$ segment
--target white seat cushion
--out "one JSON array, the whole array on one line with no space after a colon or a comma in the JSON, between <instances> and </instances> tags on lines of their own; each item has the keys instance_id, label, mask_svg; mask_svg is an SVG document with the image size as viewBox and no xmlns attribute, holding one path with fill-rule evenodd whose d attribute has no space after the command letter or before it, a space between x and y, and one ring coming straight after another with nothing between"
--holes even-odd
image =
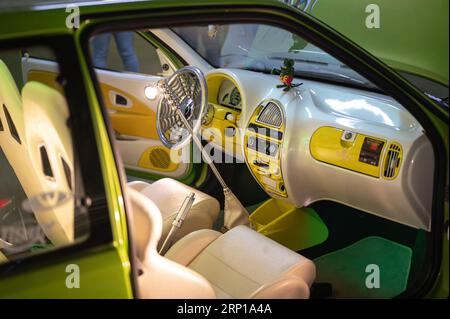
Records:
<instances>
[{"instance_id":1,"label":"white seat cushion","mask_svg":"<svg viewBox=\"0 0 450 319\"><path fill-rule=\"evenodd\" d=\"M138 191L154 202L159 209L161 213L163 221L163 229L161 238L158 244L160 248L172 226L172 223L178 211L186 197L192 192L195 193L195 200L189 213L184 221L183 226L175 234L173 238L174 243L186 235L194 231L202 229L212 229L214 222L217 218L220 210L220 204L216 199L204 193L175 180L168 178L163 178L151 184L140 182L132 182L127 185Z\"/></svg>"},{"instance_id":2,"label":"white seat cushion","mask_svg":"<svg viewBox=\"0 0 450 319\"><path fill-rule=\"evenodd\" d=\"M238 226L220 236L220 232L215 235L210 231L201 231L192 233L181 240L170 249L165 256L172 260L181 263L205 277L211 284L218 298L309 298L309 288L315 279L315 267L313 262L266 237L245 226Z\"/></svg>"}]
</instances>

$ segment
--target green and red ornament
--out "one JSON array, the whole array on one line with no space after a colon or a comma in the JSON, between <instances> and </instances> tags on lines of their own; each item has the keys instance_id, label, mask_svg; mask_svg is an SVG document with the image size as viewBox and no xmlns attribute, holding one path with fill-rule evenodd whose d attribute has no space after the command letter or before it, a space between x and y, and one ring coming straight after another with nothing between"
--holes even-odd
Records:
<instances>
[{"instance_id":1,"label":"green and red ornament","mask_svg":"<svg viewBox=\"0 0 450 319\"><path fill-rule=\"evenodd\" d=\"M295 72L294 64L295 64L294 60L290 59L284 59L282 68L280 69L273 69L271 73L274 74L279 74L279 77L280 81L284 84L277 85L277 88L284 88L283 91L287 92L292 88L298 87L299 86L303 84L304 83L292 83L294 78Z\"/></svg>"}]
</instances>

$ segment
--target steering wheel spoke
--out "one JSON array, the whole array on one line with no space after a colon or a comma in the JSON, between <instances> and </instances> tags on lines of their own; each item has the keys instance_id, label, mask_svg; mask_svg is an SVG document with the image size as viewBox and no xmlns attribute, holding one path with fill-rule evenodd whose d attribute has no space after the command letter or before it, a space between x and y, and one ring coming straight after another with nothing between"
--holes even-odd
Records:
<instances>
[{"instance_id":1,"label":"steering wheel spoke","mask_svg":"<svg viewBox=\"0 0 450 319\"><path fill-rule=\"evenodd\" d=\"M201 118L206 108L208 94L206 82L205 78L201 70L195 67L184 67L173 74L170 78L159 81L158 86L163 93L163 97L158 105L157 116L157 131L162 142L166 147L173 148L179 148L183 147L191 141L192 134L197 134L201 125Z\"/></svg>"}]
</instances>

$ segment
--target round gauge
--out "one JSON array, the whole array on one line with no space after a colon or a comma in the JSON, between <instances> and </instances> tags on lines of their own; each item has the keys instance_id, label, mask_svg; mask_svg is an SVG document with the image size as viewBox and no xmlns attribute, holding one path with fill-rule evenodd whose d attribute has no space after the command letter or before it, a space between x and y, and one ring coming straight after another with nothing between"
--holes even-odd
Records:
<instances>
[{"instance_id":1,"label":"round gauge","mask_svg":"<svg viewBox=\"0 0 450 319\"><path fill-rule=\"evenodd\" d=\"M208 104L205 111L203 116L202 119L202 125L209 125L213 119L215 111L215 109L213 105L212 104Z\"/></svg>"},{"instance_id":2,"label":"round gauge","mask_svg":"<svg viewBox=\"0 0 450 319\"><path fill-rule=\"evenodd\" d=\"M241 109L241 95L238 89L232 81L228 80L224 80L221 85L219 90L218 99L219 103L224 106L230 107L238 109Z\"/></svg>"}]
</instances>

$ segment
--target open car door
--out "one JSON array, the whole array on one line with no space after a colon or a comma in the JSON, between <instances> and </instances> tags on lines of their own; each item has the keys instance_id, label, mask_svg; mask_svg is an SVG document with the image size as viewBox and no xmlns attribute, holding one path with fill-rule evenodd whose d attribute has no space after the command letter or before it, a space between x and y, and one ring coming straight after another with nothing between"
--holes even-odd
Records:
<instances>
[{"instance_id":1,"label":"open car door","mask_svg":"<svg viewBox=\"0 0 450 319\"><path fill-rule=\"evenodd\" d=\"M109 54L107 62L107 68L96 68L105 105L108 111L112 127L115 133L116 143L118 147L128 175L153 180L162 177L169 177L177 179L182 179L190 173L190 163L191 143L179 150L172 151L163 145L158 136L156 125L156 113L160 98L159 94L152 95L152 91L160 79L173 73L176 68L174 63L161 51L136 33L133 33L139 65L139 72L131 72L124 70L120 56L114 49L112 41L109 45ZM56 63L38 54L25 54L21 62L24 81L36 81L45 83L53 87L58 88L56 76L58 72Z\"/></svg>"}]
</instances>

